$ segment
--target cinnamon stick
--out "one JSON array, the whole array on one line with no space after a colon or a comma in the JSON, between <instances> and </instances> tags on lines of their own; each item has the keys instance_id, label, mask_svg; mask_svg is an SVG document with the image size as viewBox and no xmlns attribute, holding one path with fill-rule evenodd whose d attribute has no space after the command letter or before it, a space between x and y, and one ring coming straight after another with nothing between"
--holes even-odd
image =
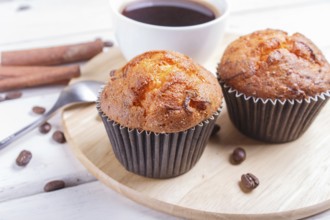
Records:
<instances>
[{"instance_id":1,"label":"cinnamon stick","mask_svg":"<svg viewBox=\"0 0 330 220\"><path fill-rule=\"evenodd\" d=\"M98 39L92 42L52 47L35 49L23 50L2 52L0 62L2 66L29 66L38 65L43 66L63 64L84 61L88 60L96 55L101 52L104 46L104 41Z\"/></svg>"},{"instance_id":2,"label":"cinnamon stick","mask_svg":"<svg viewBox=\"0 0 330 220\"><path fill-rule=\"evenodd\" d=\"M80 76L80 68L77 64L72 66L47 67L0 67L0 92L16 89L20 89L30 87L53 84L60 82L64 82L74 77Z\"/></svg>"},{"instance_id":3,"label":"cinnamon stick","mask_svg":"<svg viewBox=\"0 0 330 220\"><path fill-rule=\"evenodd\" d=\"M71 66L0 66L0 79L3 78L14 77L25 76L38 73L42 73L46 74L51 75L55 72L61 71L62 72L68 71L72 69L77 69L78 65L73 65L73 67Z\"/></svg>"}]
</instances>

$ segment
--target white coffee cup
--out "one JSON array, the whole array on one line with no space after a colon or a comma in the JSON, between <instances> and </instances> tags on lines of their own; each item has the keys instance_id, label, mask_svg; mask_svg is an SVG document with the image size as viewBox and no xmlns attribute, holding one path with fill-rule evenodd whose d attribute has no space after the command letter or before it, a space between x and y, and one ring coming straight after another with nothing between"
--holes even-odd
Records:
<instances>
[{"instance_id":1,"label":"white coffee cup","mask_svg":"<svg viewBox=\"0 0 330 220\"><path fill-rule=\"evenodd\" d=\"M213 20L205 23L191 26L172 27L152 25L133 20L123 15L122 12L126 5L131 2L136 0L124 0L120 1L110 0L110 5L114 28L115 37L124 56L128 60L146 51L163 49L177 51L189 56L201 64L208 62L209 59L214 56L217 50L225 32L226 23L229 12L229 6L227 0L203 0L198 2L212 6L220 15Z\"/></svg>"}]
</instances>

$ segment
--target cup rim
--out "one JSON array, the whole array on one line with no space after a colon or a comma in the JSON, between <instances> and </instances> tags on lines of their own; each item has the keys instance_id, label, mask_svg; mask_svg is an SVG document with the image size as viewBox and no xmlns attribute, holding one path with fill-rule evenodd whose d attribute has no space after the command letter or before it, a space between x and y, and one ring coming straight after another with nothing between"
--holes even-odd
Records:
<instances>
[{"instance_id":1,"label":"cup rim","mask_svg":"<svg viewBox=\"0 0 330 220\"><path fill-rule=\"evenodd\" d=\"M109 0L110 7L113 13L118 17L134 24L145 27L153 28L157 30L173 30L171 31L192 30L202 28L214 25L216 23L222 22L224 20L229 16L230 10L230 5L228 0L221 0L225 5L226 10L225 10L223 14L211 21L204 23L195 25L187 26L174 26L176 27L170 26L164 26L149 24L137 21L129 18L123 15L117 10L113 8L113 0Z\"/></svg>"}]
</instances>

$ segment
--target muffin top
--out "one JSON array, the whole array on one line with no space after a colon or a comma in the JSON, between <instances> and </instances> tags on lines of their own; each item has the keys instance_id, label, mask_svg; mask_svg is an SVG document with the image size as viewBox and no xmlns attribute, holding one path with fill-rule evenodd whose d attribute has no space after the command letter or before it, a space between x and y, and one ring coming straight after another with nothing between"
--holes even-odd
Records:
<instances>
[{"instance_id":1,"label":"muffin top","mask_svg":"<svg viewBox=\"0 0 330 220\"><path fill-rule=\"evenodd\" d=\"M243 36L230 44L226 49L217 70L219 78L229 86L246 95L267 99L278 99L282 100L289 99L296 99L300 100L317 95L330 89L330 66L320 50L308 39L300 33L296 33L290 36L285 32L280 30L267 29L255 32L251 34Z\"/></svg>"},{"instance_id":2,"label":"muffin top","mask_svg":"<svg viewBox=\"0 0 330 220\"><path fill-rule=\"evenodd\" d=\"M179 53L170 51L149 51L134 58L121 68L110 73L110 79L101 94L100 99L101 111L111 119L123 126L133 128L160 133L172 133L186 130L196 125L212 116L218 109L221 105L222 97L221 89L215 76L188 57Z\"/></svg>"}]
</instances>

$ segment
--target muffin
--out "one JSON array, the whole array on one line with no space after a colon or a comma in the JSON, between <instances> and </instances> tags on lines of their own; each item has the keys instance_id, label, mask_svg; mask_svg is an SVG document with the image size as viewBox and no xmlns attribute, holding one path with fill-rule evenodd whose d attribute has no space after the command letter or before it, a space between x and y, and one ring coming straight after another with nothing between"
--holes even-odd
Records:
<instances>
[{"instance_id":1,"label":"muffin","mask_svg":"<svg viewBox=\"0 0 330 220\"><path fill-rule=\"evenodd\" d=\"M296 33L290 36L285 32L280 30L266 29L243 36L233 42L227 47L219 64L217 70L218 77L224 94L230 118L234 125L243 133L250 137L265 141L278 143L292 141L296 139L305 132L329 98L330 82L330 66L320 50L307 38L300 33Z\"/></svg>"},{"instance_id":2,"label":"muffin","mask_svg":"<svg viewBox=\"0 0 330 220\"><path fill-rule=\"evenodd\" d=\"M188 57L179 53L171 51L150 51L133 58L123 67L110 73L110 79L100 93L99 102L97 107L103 121L115 155L122 165L129 171L143 176L155 178L167 178L177 176L186 172L194 166L201 156L206 145L215 122L219 114L222 100L222 92L216 77Z\"/></svg>"}]
</instances>

